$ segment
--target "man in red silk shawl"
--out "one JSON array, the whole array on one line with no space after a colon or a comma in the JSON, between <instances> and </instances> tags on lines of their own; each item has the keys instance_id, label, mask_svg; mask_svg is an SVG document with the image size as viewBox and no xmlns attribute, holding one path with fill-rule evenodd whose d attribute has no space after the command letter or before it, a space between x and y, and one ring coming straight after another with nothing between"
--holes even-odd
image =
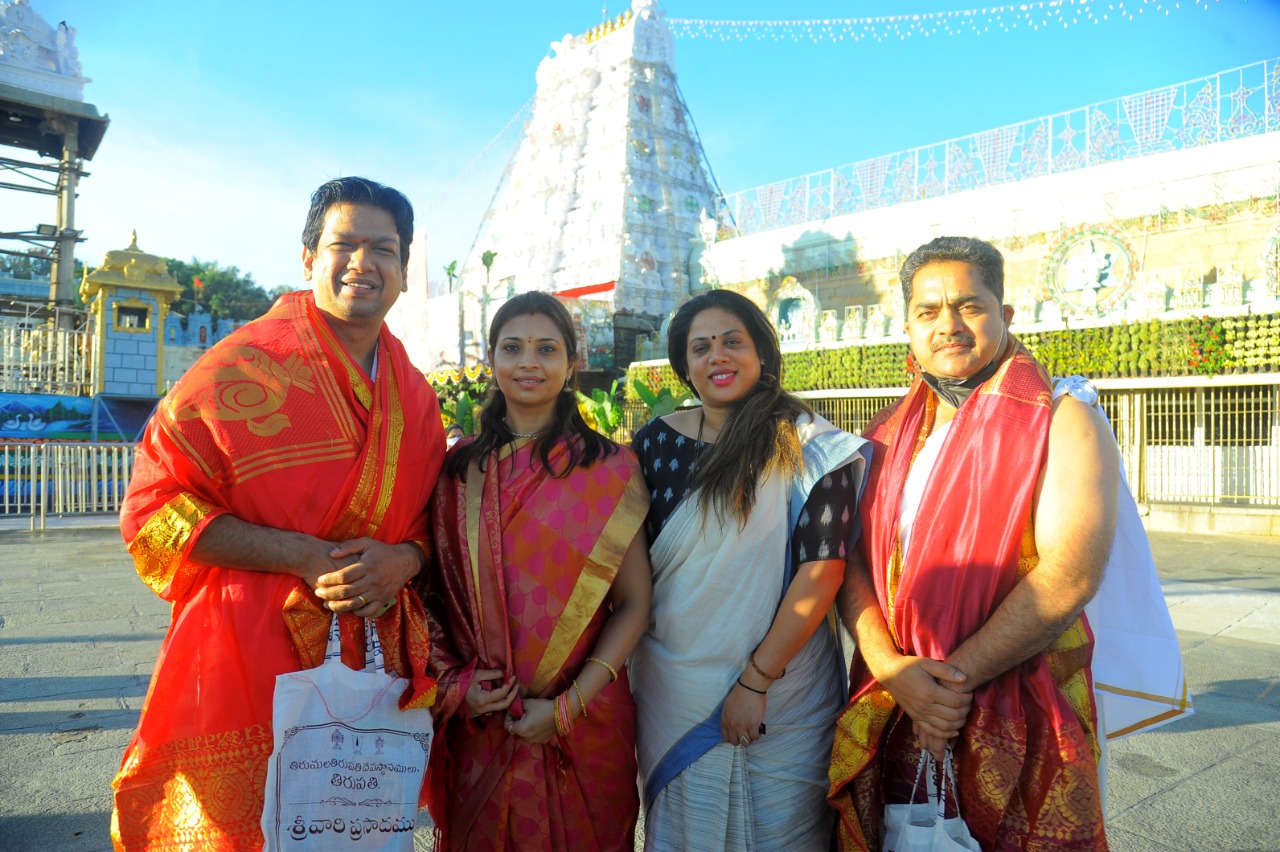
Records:
<instances>
[{"instance_id":1,"label":"man in red silk shawl","mask_svg":"<svg viewBox=\"0 0 1280 852\"><path fill-rule=\"evenodd\" d=\"M838 723L828 799L838 810L842 849L879 850L883 806L907 800L921 746L941 757L949 742L954 748L960 814L984 850L1106 850L1097 764L1099 752L1090 668L1093 639L1082 610L1099 585L1114 533L1120 465L1109 429L1092 408L1067 395L1053 402L1048 375L1006 329L1014 311L1003 303L1003 258L993 246L975 239L943 237L916 250L901 269L909 344L922 372L902 399L876 416L863 434L875 447L871 478L862 506L863 539L849 563L839 602L842 618L858 643L851 673L851 700Z\"/></svg>"},{"instance_id":2,"label":"man in red silk shawl","mask_svg":"<svg viewBox=\"0 0 1280 852\"><path fill-rule=\"evenodd\" d=\"M412 682L400 706L425 708L435 700L435 682L426 675L429 637L422 601L406 584L422 568L428 551L427 501L442 463L444 440L437 398L382 321L403 288L413 210L398 191L361 178L343 178L316 190L304 235L303 270L314 291L286 294L268 312L210 349L163 400L143 436L120 523L142 579L174 608L139 723L116 779L112 834L116 849L258 850L263 844L260 822L272 733L272 705L276 675L315 666L322 661L330 619L339 616L343 662L363 668L364 617L375 617L389 665Z\"/></svg>"}]
</instances>

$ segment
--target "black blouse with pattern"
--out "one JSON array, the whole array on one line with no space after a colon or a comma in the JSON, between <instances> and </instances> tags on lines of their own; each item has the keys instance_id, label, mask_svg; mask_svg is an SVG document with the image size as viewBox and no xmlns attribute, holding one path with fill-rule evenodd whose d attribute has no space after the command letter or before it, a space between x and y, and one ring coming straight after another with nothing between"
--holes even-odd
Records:
<instances>
[{"instance_id":1,"label":"black blouse with pattern","mask_svg":"<svg viewBox=\"0 0 1280 852\"><path fill-rule=\"evenodd\" d=\"M635 433L632 446L640 461L651 498L651 504L645 526L649 541L654 542L681 500L689 494L690 469L697 455L695 440L680 433L660 418L655 418ZM856 492L849 468L845 465L822 479L815 485L800 515L791 545L794 565L820 560L843 559L847 556L847 543L856 523ZM705 444L701 452L708 453Z\"/></svg>"}]
</instances>

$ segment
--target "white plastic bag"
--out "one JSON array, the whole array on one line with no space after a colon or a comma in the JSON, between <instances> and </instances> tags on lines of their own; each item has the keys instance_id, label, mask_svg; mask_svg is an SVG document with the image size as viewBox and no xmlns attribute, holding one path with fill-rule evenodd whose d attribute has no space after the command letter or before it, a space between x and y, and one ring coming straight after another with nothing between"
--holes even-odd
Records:
<instances>
[{"instance_id":1,"label":"white plastic bag","mask_svg":"<svg viewBox=\"0 0 1280 852\"><path fill-rule=\"evenodd\" d=\"M980 846L972 836L959 813L957 800L957 817L945 818L948 795L955 796L955 783L951 752L948 748L941 776L936 784L932 782L937 776L935 759L927 750L922 750L910 803L885 805L882 849L886 852L981 852ZM914 799L922 778L927 779L929 792L927 803L915 803Z\"/></svg>"},{"instance_id":2,"label":"white plastic bag","mask_svg":"<svg viewBox=\"0 0 1280 852\"><path fill-rule=\"evenodd\" d=\"M918 765L916 779L912 789L909 802L904 804L885 804L882 837L882 849L886 852L894 852L898 850L903 828L910 823L918 823L931 822L937 807L937 797L928 784L930 802L916 803L916 795L922 779L926 778L926 765L930 768L930 778L932 775L933 759L928 751L922 749Z\"/></svg>"},{"instance_id":3,"label":"white plastic bag","mask_svg":"<svg viewBox=\"0 0 1280 852\"><path fill-rule=\"evenodd\" d=\"M325 659L317 668L277 676L273 709L274 749L269 762L262 824L266 850L335 850L350 849L411 852L420 791L423 786L433 733L431 713L428 709L399 710L398 701L408 682L387 672L373 620L366 620L366 670L354 671L341 662L338 617L333 616Z\"/></svg>"}]
</instances>

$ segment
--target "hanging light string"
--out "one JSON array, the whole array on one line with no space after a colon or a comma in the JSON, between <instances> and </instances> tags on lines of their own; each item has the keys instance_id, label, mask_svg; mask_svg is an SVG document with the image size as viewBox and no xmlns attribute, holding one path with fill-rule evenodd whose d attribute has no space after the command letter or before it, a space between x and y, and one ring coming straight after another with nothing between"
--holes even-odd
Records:
<instances>
[{"instance_id":1,"label":"hanging light string","mask_svg":"<svg viewBox=\"0 0 1280 852\"><path fill-rule=\"evenodd\" d=\"M716 39L722 41L827 42L904 40L912 36L927 37L943 35L981 35L993 32L1009 32L1021 29L1035 31L1053 26L1065 28L1084 23L1097 24L1112 20L1134 20L1145 13L1168 16L1173 11L1197 7L1206 9L1222 0L1081 0L1036 0L1029 2L963 10L864 17L794 20L726 20L665 18L673 33L678 37Z\"/></svg>"},{"instance_id":2,"label":"hanging light string","mask_svg":"<svg viewBox=\"0 0 1280 852\"><path fill-rule=\"evenodd\" d=\"M535 100L536 95L528 100L507 122L499 132L465 165L461 171L432 198L426 204L426 209L434 209L450 197L478 165L499 142L506 136L517 122L527 117Z\"/></svg>"}]
</instances>

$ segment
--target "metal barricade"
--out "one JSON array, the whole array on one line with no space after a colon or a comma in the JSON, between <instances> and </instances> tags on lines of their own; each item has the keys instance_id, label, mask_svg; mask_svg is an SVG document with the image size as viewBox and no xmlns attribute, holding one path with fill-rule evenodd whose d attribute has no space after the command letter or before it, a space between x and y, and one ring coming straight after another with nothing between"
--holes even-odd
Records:
<instances>
[{"instance_id":1,"label":"metal barricade","mask_svg":"<svg viewBox=\"0 0 1280 852\"><path fill-rule=\"evenodd\" d=\"M1143 503L1185 503L1220 506L1280 508L1280 376L1240 376L1207 380L1098 381L1101 402L1113 425L1125 469L1136 498ZM132 444L75 442L23 443L0 443L0 517L30 516L31 529L45 529L46 517L118 513L134 466L134 448ZM800 393L809 405L840 428L859 434L873 415L900 396L904 388ZM649 418L646 407L628 403L614 439L624 441Z\"/></svg>"},{"instance_id":2,"label":"metal barricade","mask_svg":"<svg viewBox=\"0 0 1280 852\"><path fill-rule=\"evenodd\" d=\"M0 515L6 516L35 514L40 487L41 445L32 443L0 443L0 474L3 478L3 486L0 490Z\"/></svg>"},{"instance_id":3,"label":"metal barricade","mask_svg":"<svg viewBox=\"0 0 1280 852\"><path fill-rule=\"evenodd\" d=\"M0 443L0 473L3 477L3 485L0 489L0 517L30 516L30 529L45 529L48 515L63 516L119 513L133 468L135 446L125 443L52 442L48 443Z\"/></svg>"},{"instance_id":4,"label":"metal barricade","mask_svg":"<svg viewBox=\"0 0 1280 852\"><path fill-rule=\"evenodd\" d=\"M907 388L892 389L850 390L836 392L801 392L796 394L812 407L816 413L828 420L834 425L855 435L861 435L864 428L875 414L902 396Z\"/></svg>"},{"instance_id":5,"label":"metal barricade","mask_svg":"<svg viewBox=\"0 0 1280 852\"><path fill-rule=\"evenodd\" d=\"M1242 375L1210 379L1098 380L1100 402L1110 420L1134 497L1141 503L1186 503L1218 506L1280 508L1280 375ZM818 412L843 429L859 434L873 414L902 395L900 390L807 392L799 394Z\"/></svg>"},{"instance_id":6,"label":"metal barricade","mask_svg":"<svg viewBox=\"0 0 1280 852\"><path fill-rule=\"evenodd\" d=\"M1257 506L1280 507L1280 383L1162 388L1142 391L1142 397L1128 402L1141 433L1139 475L1130 470L1134 482L1140 484L1143 501L1211 504L1226 506Z\"/></svg>"}]
</instances>

